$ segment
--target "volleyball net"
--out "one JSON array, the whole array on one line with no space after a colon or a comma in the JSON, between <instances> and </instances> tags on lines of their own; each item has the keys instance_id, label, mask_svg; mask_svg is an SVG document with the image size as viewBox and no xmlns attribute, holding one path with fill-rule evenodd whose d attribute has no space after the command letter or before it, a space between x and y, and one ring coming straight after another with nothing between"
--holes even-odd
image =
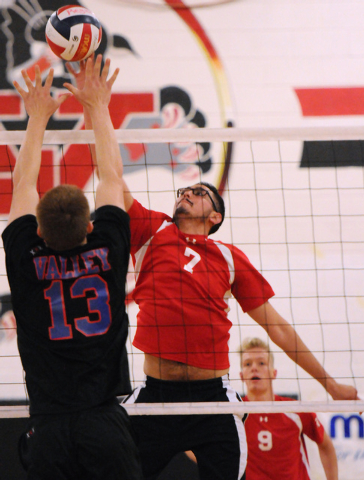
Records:
<instances>
[{"instance_id":1,"label":"volleyball net","mask_svg":"<svg viewBox=\"0 0 364 480\"><path fill-rule=\"evenodd\" d=\"M326 369L337 381L355 386L360 394L364 391L364 294L364 130L361 126L263 129L217 129L199 128L193 129L117 130L116 134L124 161L125 179L133 195L147 208L172 214L177 189L202 181L214 184L222 193L226 206L225 222L213 238L232 244L241 249L272 286L276 294L271 301L276 310L292 324L303 340ZM273 353L278 374L274 384L275 393L296 396L298 402L250 402L246 404L178 404L126 405L130 414L158 414L239 413L311 411L364 412L364 401L333 401L319 384L298 367L277 347L269 341L265 332L242 311L236 301L231 299L229 317L232 322L230 342L230 383L235 390L244 394L244 386L240 378L240 345L245 337L259 337L268 342ZM74 183L83 188L93 209L97 182L89 148L94 139L93 131L51 131L45 134L39 189L43 192L60 183ZM25 384L16 345L15 328L4 305L9 291L5 271L4 250L0 246L0 292L3 303L0 330L0 417L27 415ZM24 132L3 130L0 134L0 230L4 230L11 199L11 174ZM134 275L131 267L128 277L128 306L130 329L127 347L133 388L143 382L143 354L132 346L136 325L137 306L133 302Z\"/></svg>"}]
</instances>

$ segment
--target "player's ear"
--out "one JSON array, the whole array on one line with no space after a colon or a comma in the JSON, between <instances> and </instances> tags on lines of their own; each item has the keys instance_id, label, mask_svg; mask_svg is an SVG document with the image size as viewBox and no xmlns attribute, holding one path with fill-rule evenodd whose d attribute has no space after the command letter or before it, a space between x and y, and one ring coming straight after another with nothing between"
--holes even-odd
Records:
<instances>
[{"instance_id":1,"label":"player's ear","mask_svg":"<svg viewBox=\"0 0 364 480\"><path fill-rule=\"evenodd\" d=\"M272 379L276 379L277 377L277 369L275 369L274 368L273 373Z\"/></svg>"},{"instance_id":2,"label":"player's ear","mask_svg":"<svg viewBox=\"0 0 364 480\"><path fill-rule=\"evenodd\" d=\"M90 234L93 230L94 227L92 222L91 221L88 223L87 230L87 234Z\"/></svg>"},{"instance_id":3,"label":"player's ear","mask_svg":"<svg viewBox=\"0 0 364 480\"><path fill-rule=\"evenodd\" d=\"M239 375L240 375L241 380L244 381L243 373L240 371Z\"/></svg>"},{"instance_id":4,"label":"player's ear","mask_svg":"<svg viewBox=\"0 0 364 480\"><path fill-rule=\"evenodd\" d=\"M41 233L39 225L37 228L37 234L40 238L44 238L43 237Z\"/></svg>"},{"instance_id":5,"label":"player's ear","mask_svg":"<svg viewBox=\"0 0 364 480\"><path fill-rule=\"evenodd\" d=\"M209 216L209 220L215 225L219 224L222 220L222 214L218 212L214 211L212 211Z\"/></svg>"}]
</instances>

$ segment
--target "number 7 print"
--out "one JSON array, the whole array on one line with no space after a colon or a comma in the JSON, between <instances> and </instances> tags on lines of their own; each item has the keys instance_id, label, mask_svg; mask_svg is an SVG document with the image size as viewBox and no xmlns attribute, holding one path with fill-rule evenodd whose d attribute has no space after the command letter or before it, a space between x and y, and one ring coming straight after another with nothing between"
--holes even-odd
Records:
<instances>
[{"instance_id":1,"label":"number 7 print","mask_svg":"<svg viewBox=\"0 0 364 480\"><path fill-rule=\"evenodd\" d=\"M193 256L193 259L184 266L184 269L190 273L193 274L193 267L201 260L201 256L196 252L190 248L188 247L186 247L184 254L185 256L189 257Z\"/></svg>"}]
</instances>

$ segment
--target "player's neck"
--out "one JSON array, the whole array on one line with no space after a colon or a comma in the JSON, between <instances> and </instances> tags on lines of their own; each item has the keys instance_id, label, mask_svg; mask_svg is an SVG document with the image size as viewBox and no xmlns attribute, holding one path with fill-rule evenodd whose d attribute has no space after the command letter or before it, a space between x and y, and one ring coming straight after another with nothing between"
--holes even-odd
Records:
<instances>
[{"instance_id":1,"label":"player's neck","mask_svg":"<svg viewBox=\"0 0 364 480\"><path fill-rule=\"evenodd\" d=\"M273 401L274 399L274 394L272 390L268 389L268 390L261 392L248 391L247 394L249 401Z\"/></svg>"},{"instance_id":2,"label":"player's neck","mask_svg":"<svg viewBox=\"0 0 364 480\"><path fill-rule=\"evenodd\" d=\"M185 234L192 235L202 235L207 236L210 229L210 227L207 223L202 221L198 218L178 218L175 222L179 230Z\"/></svg>"}]
</instances>

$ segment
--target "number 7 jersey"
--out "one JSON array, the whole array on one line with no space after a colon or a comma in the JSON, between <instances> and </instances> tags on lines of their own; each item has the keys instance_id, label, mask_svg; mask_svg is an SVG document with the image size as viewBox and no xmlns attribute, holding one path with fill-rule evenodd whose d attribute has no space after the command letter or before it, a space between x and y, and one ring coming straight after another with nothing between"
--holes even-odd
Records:
<instances>
[{"instance_id":1,"label":"number 7 jersey","mask_svg":"<svg viewBox=\"0 0 364 480\"><path fill-rule=\"evenodd\" d=\"M228 350L229 331L232 323L228 318L228 300L233 294L245 312L258 307L274 295L272 288L259 272L254 268L243 252L231 245L212 240L203 235L190 235L182 233L168 216L162 213L148 210L135 200L129 211L131 234L131 252L135 270L136 282L133 297L139 308L136 333L133 342L134 346L146 353L163 358L206 369L225 369L229 367Z\"/></svg>"}]
</instances>

